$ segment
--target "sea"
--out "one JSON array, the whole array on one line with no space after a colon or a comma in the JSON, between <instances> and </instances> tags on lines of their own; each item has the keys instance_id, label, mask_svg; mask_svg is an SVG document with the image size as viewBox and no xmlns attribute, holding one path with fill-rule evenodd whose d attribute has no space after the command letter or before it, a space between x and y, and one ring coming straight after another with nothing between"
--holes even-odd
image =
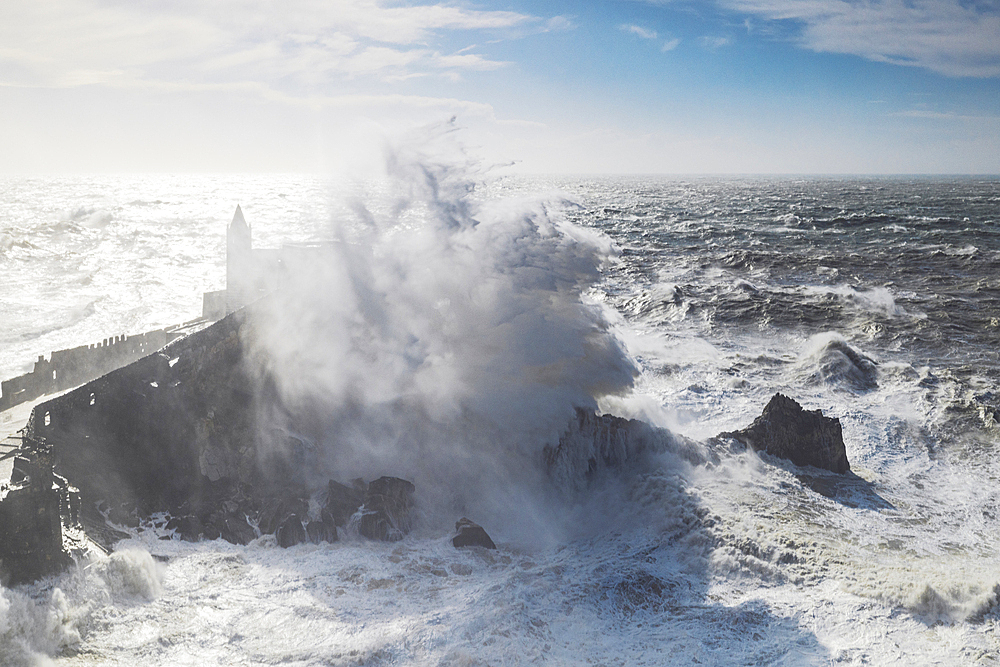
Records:
<instances>
[{"instance_id":1,"label":"sea","mask_svg":"<svg viewBox=\"0 0 1000 667\"><path fill-rule=\"evenodd\" d=\"M1000 178L990 177L523 176L414 149L396 155L382 180L348 181L310 175L93 175L0 176L0 377L26 373L39 354L192 320L201 313L201 293L225 287L225 230L238 203L252 227L255 247L333 240L347 248L338 289L328 290L330 350L313 350L305 363L325 372L295 391L320 393L331 414L381 418L379 430L352 429L353 465L372 451L371 478L383 471L416 480L419 512L415 529L398 543L369 542L346 529L337 543L279 548L270 535L240 547L221 541L183 542L152 528L136 530L111 553L34 584L0 589L0 665L26 665L998 665L1000 654ZM840 421L852 472L842 476L742 449L712 436L748 426L777 391ZM576 406L645 421L672 434L655 456L601 474L570 479L546 473L543 450L554 445ZM451 524L467 512L493 536L497 550L453 548ZM683 441L703 454L689 457L670 444ZM404 397L408 413L378 408Z\"/></svg>"}]
</instances>

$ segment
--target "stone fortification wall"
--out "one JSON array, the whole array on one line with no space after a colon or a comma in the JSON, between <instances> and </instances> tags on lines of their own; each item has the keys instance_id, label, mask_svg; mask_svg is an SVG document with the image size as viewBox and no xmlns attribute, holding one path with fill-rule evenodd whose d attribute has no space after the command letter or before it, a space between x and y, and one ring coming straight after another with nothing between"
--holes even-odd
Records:
<instances>
[{"instance_id":1,"label":"stone fortification wall","mask_svg":"<svg viewBox=\"0 0 1000 667\"><path fill-rule=\"evenodd\" d=\"M31 372L0 383L0 411L48 394L58 392L91 380L156 351L181 334L171 329L159 329L140 334L115 336L93 345L87 345L52 352L49 359L39 356Z\"/></svg>"},{"instance_id":2,"label":"stone fortification wall","mask_svg":"<svg viewBox=\"0 0 1000 667\"><path fill-rule=\"evenodd\" d=\"M267 482L260 472L266 467L270 477L274 466L263 461L258 454L258 415L276 407L275 393L258 363L243 351L248 315L244 308L210 326L171 343L163 349L34 407L27 431L52 443L57 472L81 490L85 502L102 499L152 511L205 502L212 496L240 485L260 491Z\"/></svg>"}]
</instances>

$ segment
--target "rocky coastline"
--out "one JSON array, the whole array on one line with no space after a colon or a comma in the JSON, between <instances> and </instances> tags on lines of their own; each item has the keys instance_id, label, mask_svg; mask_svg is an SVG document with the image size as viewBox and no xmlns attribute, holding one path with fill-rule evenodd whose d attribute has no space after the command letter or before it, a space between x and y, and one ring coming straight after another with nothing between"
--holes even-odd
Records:
<instances>
[{"instance_id":1,"label":"rocky coastline","mask_svg":"<svg viewBox=\"0 0 1000 667\"><path fill-rule=\"evenodd\" d=\"M302 437L260 427L259 416L280 414L286 420L295 416L275 389L275 379L253 344L253 320L269 296L132 363L36 406L24 431L26 445L0 503L0 567L12 583L32 580L62 568L72 559L57 534L81 527L93 541L108 546L123 536L121 529L155 528L168 537L193 541L221 539L240 545L272 533L279 547L335 541L348 528L366 539L399 541L413 528L415 487L410 481L389 475L370 480L315 479L300 472L322 469L317 452ZM703 447L648 424L579 408L557 444L543 451L543 463L552 479L581 489L603 470L618 470L668 447L695 464L704 461ZM794 400L776 393L760 417L745 429L717 437L805 465L845 474L849 469L839 421L801 408ZM486 530L464 517L456 523L455 547L496 548Z\"/></svg>"}]
</instances>

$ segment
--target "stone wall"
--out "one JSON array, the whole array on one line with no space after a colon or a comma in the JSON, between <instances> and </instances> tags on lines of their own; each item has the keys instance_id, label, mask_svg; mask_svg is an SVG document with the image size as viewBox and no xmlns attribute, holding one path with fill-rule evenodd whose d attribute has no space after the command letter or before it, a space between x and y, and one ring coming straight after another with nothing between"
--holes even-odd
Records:
<instances>
[{"instance_id":1,"label":"stone wall","mask_svg":"<svg viewBox=\"0 0 1000 667\"><path fill-rule=\"evenodd\" d=\"M205 329L173 342L158 352L34 407L27 431L51 442L56 459L56 471L81 490L85 503L99 499L130 505L144 511L173 510L210 501L211 497L230 494L238 486L262 493L272 484L288 485L291 468L284 475L281 461L295 454L282 450L285 443L294 451L296 442L276 437L267 450L273 457L261 454L259 416L281 409L272 384L259 363L244 350L249 308L235 312Z\"/></svg>"},{"instance_id":2,"label":"stone wall","mask_svg":"<svg viewBox=\"0 0 1000 667\"><path fill-rule=\"evenodd\" d=\"M5 410L17 405L51 393L55 393L91 380L156 351L181 334L169 329L158 329L148 332L129 336L125 335L115 336L93 345L87 345L52 352L48 360L43 356L39 356L31 372L0 383L0 410Z\"/></svg>"},{"instance_id":3,"label":"stone wall","mask_svg":"<svg viewBox=\"0 0 1000 667\"><path fill-rule=\"evenodd\" d=\"M26 449L15 459L11 480L0 492L0 566L0 577L8 584L21 584L59 570L67 564L69 557L63 552L61 513L68 501L69 488L53 474L52 451L43 445L36 448Z\"/></svg>"}]
</instances>

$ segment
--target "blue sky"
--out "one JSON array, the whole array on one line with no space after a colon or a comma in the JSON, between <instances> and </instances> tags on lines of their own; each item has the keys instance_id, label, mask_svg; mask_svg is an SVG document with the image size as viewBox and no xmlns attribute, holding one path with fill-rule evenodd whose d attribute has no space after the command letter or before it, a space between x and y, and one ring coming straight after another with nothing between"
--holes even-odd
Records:
<instances>
[{"instance_id":1,"label":"blue sky","mask_svg":"<svg viewBox=\"0 0 1000 667\"><path fill-rule=\"evenodd\" d=\"M532 172L647 173L1000 173L1000 2L993 0L686 0L579 2L395 2L375 0L4 0L0 5L0 172L256 171L359 172L375 168L383 141L405 135L407 129L456 116L469 142L489 161L515 164L514 169Z\"/></svg>"}]
</instances>

